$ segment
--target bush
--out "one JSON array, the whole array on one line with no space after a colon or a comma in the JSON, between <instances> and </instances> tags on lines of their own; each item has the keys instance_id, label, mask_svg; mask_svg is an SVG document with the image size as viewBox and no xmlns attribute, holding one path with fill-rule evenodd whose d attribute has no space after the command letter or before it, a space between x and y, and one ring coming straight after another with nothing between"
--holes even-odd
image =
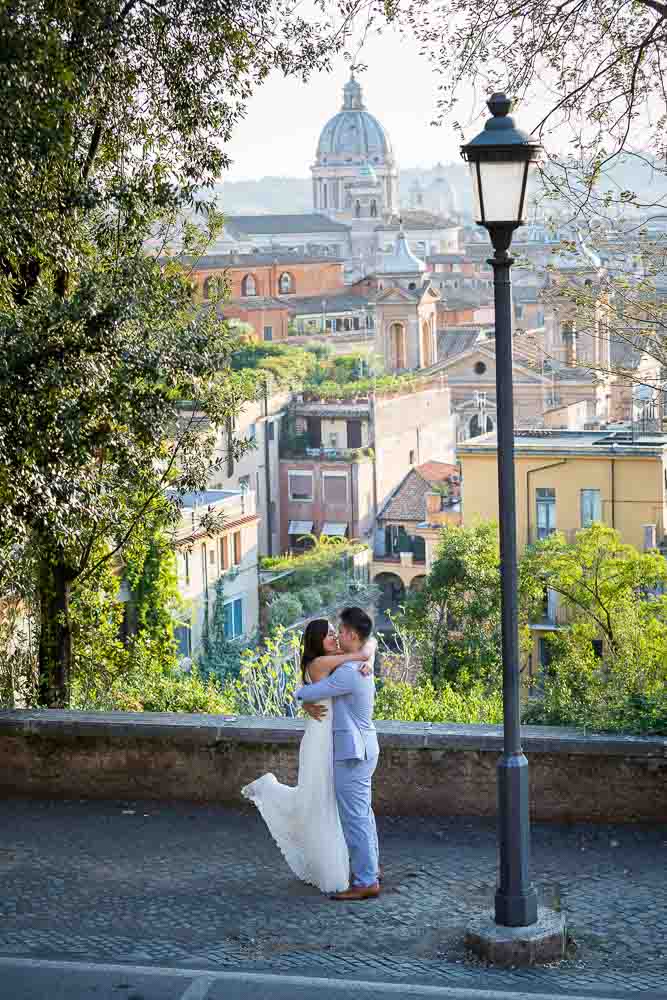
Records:
<instances>
[{"instance_id":1,"label":"bush","mask_svg":"<svg viewBox=\"0 0 667 1000\"><path fill-rule=\"evenodd\" d=\"M284 627L279 626L274 635L266 639L263 647L244 651L239 678L228 684L225 689L225 697L232 706L235 713L243 715L284 716L294 716L297 707L293 694L301 682L299 667L301 635L296 633L286 636Z\"/></svg>"},{"instance_id":2,"label":"bush","mask_svg":"<svg viewBox=\"0 0 667 1000\"><path fill-rule=\"evenodd\" d=\"M309 586L301 589L295 595L300 601L305 613L308 614L318 611L323 607L323 602L320 590L313 586Z\"/></svg>"},{"instance_id":3,"label":"bush","mask_svg":"<svg viewBox=\"0 0 667 1000\"><path fill-rule=\"evenodd\" d=\"M437 690L430 679L424 679L414 686L405 682L385 682L379 688L376 696L374 716L376 720L394 720L412 722L448 722L472 724L496 724L503 721L502 694L498 690L488 693L479 683L464 693L457 691L448 684Z\"/></svg>"},{"instance_id":4,"label":"bush","mask_svg":"<svg viewBox=\"0 0 667 1000\"><path fill-rule=\"evenodd\" d=\"M345 588L342 576L338 581L334 579L331 583L320 585L319 589L322 600L322 607L329 608L336 604L338 596L343 593Z\"/></svg>"},{"instance_id":5,"label":"bush","mask_svg":"<svg viewBox=\"0 0 667 1000\"><path fill-rule=\"evenodd\" d=\"M303 606L296 594L284 593L275 598L269 606L269 619L271 627L281 626L287 627L304 617L304 612Z\"/></svg>"}]
</instances>

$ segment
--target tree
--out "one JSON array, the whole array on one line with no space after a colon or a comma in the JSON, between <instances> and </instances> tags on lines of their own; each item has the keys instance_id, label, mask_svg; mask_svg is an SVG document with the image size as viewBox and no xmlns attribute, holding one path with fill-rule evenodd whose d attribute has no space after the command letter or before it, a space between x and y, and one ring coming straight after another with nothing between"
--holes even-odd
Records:
<instances>
[{"instance_id":1,"label":"tree","mask_svg":"<svg viewBox=\"0 0 667 1000\"><path fill-rule=\"evenodd\" d=\"M449 683L466 690L481 680L489 689L498 684L502 674L500 600L500 569L497 525L492 522L482 522L471 526L445 526L433 564L422 589L409 597L399 618L403 630L410 634L418 649L424 671L438 684ZM521 625L527 625L541 592L529 574L520 573L520 607Z\"/></svg>"},{"instance_id":2,"label":"tree","mask_svg":"<svg viewBox=\"0 0 667 1000\"><path fill-rule=\"evenodd\" d=\"M544 0L532 0L518 5L508 0L459 0L435 4L422 0L393 0L385 5L390 14L414 34L439 74L441 98L439 104L441 114L454 112L459 97L480 87L483 91L501 90L521 99L540 100L539 111L527 125L540 137L561 139L569 125L571 144L561 157L551 154L549 177L562 197L576 197L583 205L607 165L622 151L636 154L638 163L652 152L651 163L658 167L665 162L664 122L667 111L665 64L667 29L667 6L660 0L641 0L622 6L612 0L579 0L554 4ZM571 182L572 168L578 169L578 191ZM628 192L618 190L618 202L628 201Z\"/></svg>"},{"instance_id":3,"label":"tree","mask_svg":"<svg viewBox=\"0 0 667 1000\"><path fill-rule=\"evenodd\" d=\"M657 552L640 553L631 546L622 544L618 532L604 525L597 524L578 532L573 545L558 533L537 544L526 559L526 569L558 593L572 615L572 624L552 635L550 663L541 682L541 697L527 709L526 720L551 724L573 724L601 730L667 733L667 561Z\"/></svg>"},{"instance_id":4,"label":"tree","mask_svg":"<svg viewBox=\"0 0 667 1000\"><path fill-rule=\"evenodd\" d=\"M642 597L651 597L644 607L649 610L667 609L667 601L660 593L667 583L667 561L658 551L640 552L630 545L622 543L619 532L600 522L577 532L574 543L570 544L562 533L556 532L537 543L527 553L523 562L524 571L560 596L562 603L573 612L575 619L593 625L611 650L618 650L625 639L625 613L629 607L640 604Z\"/></svg>"},{"instance_id":5,"label":"tree","mask_svg":"<svg viewBox=\"0 0 667 1000\"><path fill-rule=\"evenodd\" d=\"M35 564L40 620L39 660L41 703L51 706L68 705L72 664L72 587L89 581L122 551L146 517L158 517L167 527L179 520L179 494L204 487L212 470L216 427L228 426L241 404L256 393L257 377L232 368L235 340L213 310L194 310L186 267L161 255L177 233L185 260L197 259L219 226L218 214L205 202L206 190L229 162L223 148L251 93L273 69L305 77L310 70L326 66L331 52L344 43L348 6L337 29L324 16L308 21L283 0L244 0L231 6L218 0L115 0L55 6L42 0L19 0L0 11L0 255L0 581L12 571L14 546L30 547ZM200 213L202 229L179 221L187 210ZM178 405L185 398L192 404L184 415Z\"/></svg>"}]
</instances>

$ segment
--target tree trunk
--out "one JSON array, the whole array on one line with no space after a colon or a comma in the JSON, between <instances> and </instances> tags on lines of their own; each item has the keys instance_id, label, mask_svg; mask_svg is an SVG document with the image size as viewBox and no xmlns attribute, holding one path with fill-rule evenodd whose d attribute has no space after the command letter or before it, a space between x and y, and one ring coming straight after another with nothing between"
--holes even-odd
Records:
<instances>
[{"instance_id":1,"label":"tree trunk","mask_svg":"<svg viewBox=\"0 0 667 1000\"><path fill-rule=\"evenodd\" d=\"M45 556L40 567L39 592L40 604L39 679L39 702L44 708L69 708L72 653L72 642L70 612L71 581L66 564L62 558Z\"/></svg>"}]
</instances>

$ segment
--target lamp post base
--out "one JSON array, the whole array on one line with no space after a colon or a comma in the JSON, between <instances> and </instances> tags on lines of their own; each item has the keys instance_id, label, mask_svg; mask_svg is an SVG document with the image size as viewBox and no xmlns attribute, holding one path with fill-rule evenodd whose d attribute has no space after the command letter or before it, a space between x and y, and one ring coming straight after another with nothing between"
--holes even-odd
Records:
<instances>
[{"instance_id":1,"label":"lamp post base","mask_svg":"<svg viewBox=\"0 0 667 1000\"><path fill-rule=\"evenodd\" d=\"M477 919L466 931L465 945L478 956L490 963L501 966L526 966L556 961L564 957L566 945L566 925L564 915L545 908L539 907L536 922L529 926L519 927L510 927L498 925L495 921L493 913L489 912Z\"/></svg>"}]
</instances>

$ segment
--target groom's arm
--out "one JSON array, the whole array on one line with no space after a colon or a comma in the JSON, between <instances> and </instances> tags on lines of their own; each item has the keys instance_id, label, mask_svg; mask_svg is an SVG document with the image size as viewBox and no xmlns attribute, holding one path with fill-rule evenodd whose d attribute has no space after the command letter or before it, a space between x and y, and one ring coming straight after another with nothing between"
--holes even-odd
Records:
<instances>
[{"instance_id":1,"label":"groom's arm","mask_svg":"<svg viewBox=\"0 0 667 1000\"><path fill-rule=\"evenodd\" d=\"M316 683L304 685L296 691L296 699L306 702L312 702L327 698L336 697L353 692L359 672L356 663L348 665L353 669L345 670L346 665L338 669L328 677Z\"/></svg>"}]
</instances>

